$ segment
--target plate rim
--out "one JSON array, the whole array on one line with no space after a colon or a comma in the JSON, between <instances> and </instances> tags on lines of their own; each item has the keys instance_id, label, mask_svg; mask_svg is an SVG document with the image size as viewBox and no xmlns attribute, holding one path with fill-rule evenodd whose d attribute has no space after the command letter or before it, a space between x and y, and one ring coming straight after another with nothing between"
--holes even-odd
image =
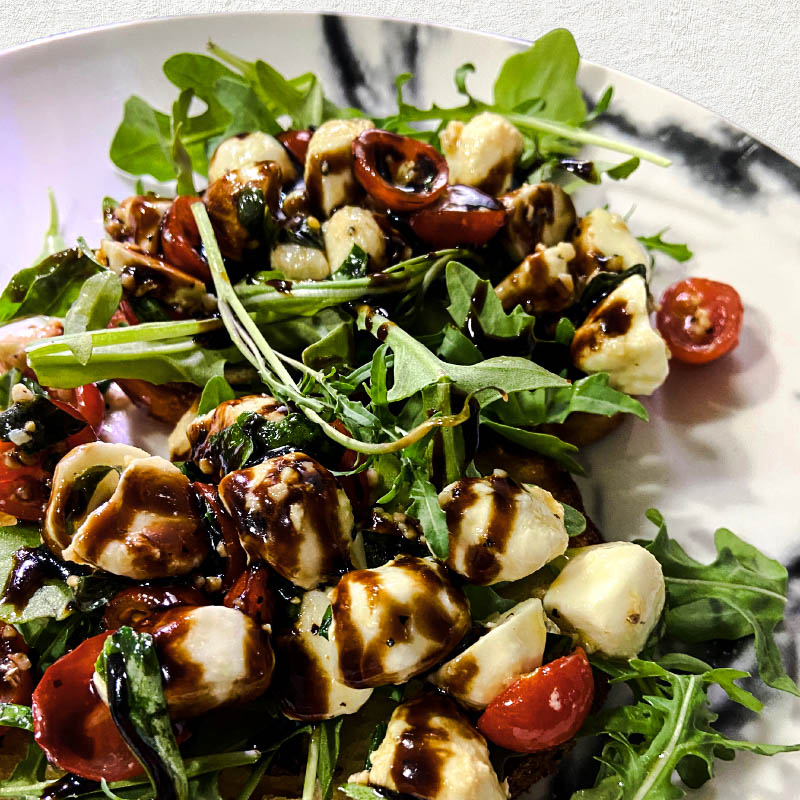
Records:
<instances>
[{"instance_id":1,"label":"plate rim","mask_svg":"<svg viewBox=\"0 0 800 800\"><path fill-rule=\"evenodd\" d=\"M0 50L0 68L13 57L26 55L54 43L76 38L90 37L111 31L191 20L239 17L323 17L328 16L347 19L362 19L396 23L405 23L519 44L530 45L532 41L524 38L444 23L429 22L416 17L402 17L389 15L317 10L298 10L286 11L274 10L217 12L165 15L95 25L47 35ZM800 160L796 160L777 146L721 113L678 92L619 69L581 57L580 63L591 68L602 69L612 77L619 76L645 87L650 91L661 92L714 116L734 131L747 136L794 167L800 169ZM568 30L568 26L559 26Z\"/></svg>"}]
</instances>

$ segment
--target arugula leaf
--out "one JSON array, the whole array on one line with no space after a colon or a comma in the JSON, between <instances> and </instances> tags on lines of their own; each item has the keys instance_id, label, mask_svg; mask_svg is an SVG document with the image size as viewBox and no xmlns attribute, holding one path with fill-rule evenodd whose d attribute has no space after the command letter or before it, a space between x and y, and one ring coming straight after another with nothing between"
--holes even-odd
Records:
<instances>
[{"instance_id":1,"label":"arugula leaf","mask_svg":"<svg viewBox=\"0 0 800 800\"><path fill-rule=\"evenodd\" d=\"M492 586L477 586L465 583L463 590L467 597L469 602L472 619L478 621L483 621L495 614L503 613L516 605L518 601L502 597Z\"/></svg>"},{"instance_id":2,"label":"arugula leaf","mask_svg":"<svg viewBox=\"0 0 800 800\"><path fill-rule=\"evenodd\" d=\"M485 335L500 339L512 339L532 331L535 319L518 305L508 314L504 311L500 299L495 293L490 281L481 279L471 270L460 262L452 261L446 266L446 280L450 301L447 310L456 325L461 329L469 322L478 326Z\"/></svg>"},{"instance_id":3,"label":"arugula leaf","mask_svg":"<svg viewBox=\"0 0 800 800\"><path fill-rule=\"evenodd\" d=\"M8 797L17 800L38 800L41 796L43 789L46 785L43 780L45 776L48 764L44 753L31 736L25 755L16 765L10 776L0 782L0 797Z\"/></svg>"},{"instance_id":4,"label":"arugula leaf","mask_svg":"<svg viewBox=\"0 0 800 800\"><path fill-rule=\"evenodd\" d=\"M340 321L319 339L305 348L302 353L302 359L303 363L315 369L320 370L328 369L335 365L344 365L352 363L355 349L353 325L351 318Z\"/></svg>"},{"instance_id":5,"label":"arugula leaf","mask_svg":"<svg viewBox=\"0 0 800 800\"><path fill-rule=\"evenodd\" d=\"M120 303L122 296L122 287L119 277L112 271L106 270L91 276L85 281L76 300L67 312L64 324L64 335L86 334L89 330L105 328ZM91 335L75 336L71 349L80 364L85 366L91 357L93 345Z\"/></svg>"},{"instance_id":6,"label":"arugula leaf","mask_svg":"<svg viewBox=\"0 0 800 800\"><path fill-rule=\"evenodd\" d=\"M36 315L63 316L78 297L85 280L104 269L79 249L73 248L50 255L33 266L19 271L13 276L0 297L0 322Z\"/></svg>"},{"instance_id":7,"label":"arugula leaf","mask_svg":"<svg viewBox=\"0 0 800 800\"><path fill-rule=\"evenodd\" d=\"M171 124L169 116L153 108L143 99L134 95L125 102L123 120L118 128L112 141L109 155L113 163L121 169L135 175L148 174L159 181L170 181L176 175L172 157Z\"/></svg>"},{"instance_id":8,"label":"arugula leaf","mask_svg":"<svg viewBox=\"0 0 800 800\"><path fill-rule=\"evenodd\" d=\"M340 744L340 734L343 718L339 718L323 721L319 727L319 756L317 764L317 777L320 787L322 800L329 800L332 795L333 787L333 775L338 761Z\"/></svg>"},{"instance_id":9,"label":"arugula leaf","mask_svg":"<svg viewBox=\"0 0 800 800\"><path fill-rule=\"evenodd\" d=\"M28 706L4 702L0 704L0 725L16 728L32 732L33 730L33 722L32 709Z\"/></svg>"},{"instance_id":10,"label":"arugula leaf","mask_svg":"<svg viewBox=\"0 0 800 800\"><path fill-rule=\"evenodd\" d=\"M222 403L226 401L235 399L236 395L234 391L225 378L221 375L216 375L209 380L206 384L201 395L196 415L199 417L215 409Z\"/></svg>"},{"instance_id":11,"label":"arugula leaf","mask_svg":"<svg viewBox=\"0 0 800 800\"><path fill-rule=\"evenodd\" d=\"M692 258L693 253L686 244L672 243L664 241L662 236L669 229L665 228L651 236L639 236L637 238L648 250L662 252L679 262L686 262Z\"/></svg>"},{"instance_id":12,"label":"arugula leaf","mask_svg":"<svg viewBox=\"0 0 800 800\"><path fill-rule=\"evenodd\" d=\"M426 473L417 467L413 472L413 480L410 490L410 495L413 502L408 510L409 515L416 517L419 521L430 549L437 558L445 560L449 553L449 531L447 527L445 511L440 507L438 500L438 492Z\"/></svg>"},{"instance_id":13,"label":"arugula leaf","mask_svg":"<svg viewBox=\"0 0 800 800\"><path fill-rule=\"evenodd\" d=\"M358 306L357 327L372 333L391 347L394 355L394 382L388 394L388 400L392 402L410 397L430 385L449 379L455 386L469 396L481 392L485 402L496 399L498 391L508 393L539 388L566 386L568 382L531 361L523 358L502 356L486 360L471 366L466 366L446 363L437 357L423 344L387 318L377 313L367 306Z\"/></svg>"},{"instance_id":14,"label":"arugula leaf","mask_svg":"<svg viewBox=\"0 0 800 800\"><path fill-rule=\"evenodd\" d=\"M241 133L249 133L259 131L275 135L283 130L267 107L260 101L250 85L236 78L224 76L215 81L214 88L217 98L231 116L231 121L225 131L220 138L222 140Z\"/></svg>"},{"instance_id":15,"label":"arugula leaf","mask_svg":"<svg viewBox=\"0 0 800 800\"><path fill-rule=\"evenodd\" d=\"M571 456L579 451L577 447L549 434L525 430L500 423L482 416L481 423L505 438L528 449L553 459L570 471L580 475L585 474L585 469Z\"/></svg>"},{"instance_id":16,"label":"arugula leaf","mask_svg":"<svg viewBox=\"0 0 800 800\"><path fill-rule=\"evenodd\" d=\"M173 104L171 125L172 129L171 158L175 167L177 181L176 191L179 196L194 196L196 192L193 182L193 168L191 156L183 142L182 137L183 132L188 123L188 110L194 94L193 89L184 89Z\"/></svg>"},{"instance_id":17,"label":"arugula leaf","mask_svg":"<svg viewBox=\"0 0 800 800\"><path fill-rule=\"evenodd\" d=\"M607 373L597 373L576 381L566 388L553 390L548 400L547 414L544 421L555 423L564 422L571 413L578 412L609 416L619 413L628 413L648 422L647 411L638 400L609 386Z\"/></svg>"},{"instance_id":18,"label":"arugula leaf","mask_svg":"<svg viewBox=\"0 0 800 800\"><path fill-rule=\"evenodd\" d=\"M685 795L684 790L671 782L676 768L683 778L686 773L686 759L690 759L695 785L713 776L714 759L722 752L741 750L767 755L800 750L800 745L769 745L730 739L711 726L718 716L711 710L707 695L707 687L716 684L719 677L728 683L731 676L713 671L700 674L681 675L668 671L656 663L634 659L627 663L629 670L614 680L643 680L646 689L638 703L604 712L588 723L586 734L602 732L610 736L600 759L602 765L595 787L574 793L573 800L674 800Z\"/></svg>"},{"instance_id":19,"label":"arugula leaf","mask_svg":"<svg viewBox=\"0 0 800 800\"><path fill-rule=\"evenodd\" d=\"M13 386L20 382L22 378L22 372L14 366L0 377L0 410L4 410L8 408L12 405L11 392Z\"/></svg>"},{"instance_id":20,"label":"arugula leaf","mask_svg":"<svg viewBox=\"0 0 800 800\"><path fill-rule=\"evenodd\" d=\"M535 112L545 118L579 126L586 118L586 107L576 79L580 57L572 34L565 29L555 29L539 38L529 49L511 56L504 63L494 84L494 101L496 105L510 111L529 106L532 100L540 101Z\"/></svg>"},{"instance_id":21,"label":"arugula leaf","mask_svg":"<svg viewBox=\"0 0 800 800\"><path fill-rule=\"evenodd\" d=\"M125 625L106 639L95 668L106 683L111 715L122 736L146 771L159 797L188 800L189 794L187 774L173 732L163 691L161 671L152 635L134 632L132 628Z\"/></svg>"},{"instance_id":22,"label":"arugula leaf","mask_svg":"<svg viewBox=\"0 0 800 800\"><path fill-rule=\"evenodd\" d=\"M436 352L445 361L456 364L467 365L476 364L483 360L483 356L476 345L454 325L448 324L444 329L444 336Z\"/></svg>"},{"instance_id":23,"label":"arugula leaf","mask_svg":"<svg viewBox=\"0 0 800 800\"><path fill-rule=\"evenodd\" d=\"M717 529L714 537L718 555L713 563L706 565L692 559L677 542L669 538L663 517L656 509L649 509L646 517L658 527L658 534L652 542L641 542L661 563L668 592L666 620L668 634L685 642L696 642L719 638L734 639L753 634L760 678L769 686L800 696L800 689L785 671L773 634L775 627L783 620L786 601L788 574L784 566L769 558L727 529Z\"/></svg>"},{"instance_id":24,"label":"arugula leaf","mask_svg":"<svg viewBox=\"0 0 800 800\"><path fill-rule=\"evenodd\" d=\"M56 202L55 195L52 189L48 187L48 193L50 216L48 228L45 233L42 250L40 254L33 263L33 267L40 263L50 256L67 248L67 244L59 232L59 220Z\"/></svg>"}]
</instances>

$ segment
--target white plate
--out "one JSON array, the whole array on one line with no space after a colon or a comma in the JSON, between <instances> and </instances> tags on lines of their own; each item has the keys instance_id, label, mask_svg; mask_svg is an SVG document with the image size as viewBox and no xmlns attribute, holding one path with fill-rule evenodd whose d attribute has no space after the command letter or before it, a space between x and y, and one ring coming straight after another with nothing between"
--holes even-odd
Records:
<instances>
[{"instance_id":1,"label":"white plate","mask_svg":"<svg viewBox=\"0 0 800 800\"><path fill-rule=\"evenodd\" d=\"M718 363L696 370L675 366L667 384L648 404L651 423L628 423L613 436L584 455L592 475L583 485L590 510L608 538L649 537L653 531L642 515L652 505L664 512L672 532L695 556L712 556L711 531L726 525L791 568L789 623L779 637L787 667L798 677L800 566L798 494L800 383L800 337L797 311L800 281L800 168L716 115L684 99L623 74L586 63L580 73L581 85L595 99L609 83L617 88L611 117L602 130L660 151L675 161L667 171L645 163L629 180L591 190L576 200L580 211L607 202L622 214L635 207L630 223L636 233L651 234L669 225L669 239L688 242L696 255L686 266L658 257L654 292L688 273L724 280L739 288L747 309L740 347ZM123 197L131 192L133 180L115 170L106 155L126 98L133 92L168 110L176 93L159 69L167 57L182 50L202 51L209 38L245 57L265 59L290 74L314 70L333 99L382 114L391 107L394 75L411 70L418 78L407 87L417 101L457 102L451 76L458 65L470 60L478 68L471 85L476 96L488 96L498 66L523 43L470 32L382 19L294 14L180 17L99 29L37 42L0 55L0 118L3 188L0 204L3 279L36 257L46 223L46 186L54 187L67 240L82 235L94 243L102 235L100 205L104 195ZM800 776L800 754L769 759L741 754L730 764L720 763L718 779L692 797L786 798L795 796ZM800 741L800 700L771 693L761 720L724 707L724 728L729 735L774 742ZM737 645L730 649L738 665L752 670L751 650ZM575 768L563 771L552 791L563 797Z\"/></svg>"}]
</instances>

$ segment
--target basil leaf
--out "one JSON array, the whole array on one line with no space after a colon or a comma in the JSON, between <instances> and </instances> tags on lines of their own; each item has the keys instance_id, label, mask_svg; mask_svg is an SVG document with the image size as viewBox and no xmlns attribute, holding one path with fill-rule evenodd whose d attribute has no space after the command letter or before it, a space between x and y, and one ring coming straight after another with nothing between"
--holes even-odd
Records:
<instances>
[{"instance_id":1,"label":"basil leaf","mask_svg":"<svg viewBox=\"0 0 800 800\"><path fill-rule=\"evenodd\" d=\"M561 504L564 510L564 524L569 537L573 537L582 534L585 530L587 525L585 516L581 512L569 505L562 502Z\"/></svg>"},{"instance_id":2,"label":"basil leaf","mask_svg":"<svg viewBox=\"0 0 800 800\"><path fill-rule=\"evenodd\" d=\"M96 664L96 670L106 683L110 712L118 730L146 771L159 798L181 800L188 800L189 794L187 775L174 735L163 690L161 670L152 635L134 632L132 628L124 626L107 638Z\"/></svg>"},{"instance_id":3,"label":"basil leaf","mask_svg":"<svg viewBox=\"0 0 800 800\"><path fill-rule=\"evenodd\" d=\"M318 635L327 640L329 637L329 631L332 621L332 607L329 605L324 613L318 629Z\"/></svg>"},{"instance_id":4,"label":"basil leaf","mask_svg":"<svg viewBox=\"0 0 800 800\"><path fill-rule=\"evenodd\" d=\"M104 269L77 248L72 248L51 255L33 266L19 271L13 276L0 297L0 322L36 315L64 316L78 297L84 281Z\"/></svg>"},{"instance_id":5,"label":"basil leaf","mask_svg":"<svg viewBox=\"0 0 800 800\"><path fill-rule=\"evenodd\" d=\"M786 672L774 639L774 629L783 620L787 598L788 573L784 566L763 554L725 528L717 529L714 537L718 556L711 564L703 564L691 558L677 542L669 538L663 518L656 509L650 509L646 515L658 528L658 534L653 542L641 542L661 563L668 592L666 620L668 634L682 641L697 642L720 638L738 638L753 634L760 678L769 686L799 696L800 690Z\"/></svg>"},{"instance_id":6,"label":"basil leaf","mask_svg":"<svg viewBox=\"0 0 800 800\"><path fill-rule=\"evenodd\" d=\"M637 237L640 242L650 251L656 251L664 253L679 262L686 262L692 258L693 253L686 244L672 243L664 241L662 236L668 229L665 228L654 235Z\"/></svg>"},{"instance_id":7,"label":"basil leaf","mask_svg":"<svg viewBox=\"0 0 800 800\"><path fill-rule=\"evenodd\" d=\"M502 597L492 586L476 586L466 583L463 588L469 602L472 619L476 621L483 621L495 614L506 612L516 605L517 601Z\"/></svg>"},{"instance_id":8,"label":"basil leaf","mask_svg":"<svg viewBox=\"0 0 800 800\"><path fill-rule=\"evenodd\" d=\"M572 318L579 324L585 320L591 310L613 291L625 280L634 275L639 275L647 281L647 268L640 263L620 272L600 272L593 277L587 285L577 303L571 311Z\"/></svg>"},{"instance_id":9,"label":"basil leaf","mask_svg":"<svg viewBox=\"0 0 800 800\"><path fill-rule=\"evenodd\" d=\"M225 378L221 374L211 378L206 384L201 395L196 415L200 417L215 409L223 402L235 399L236 394Z\"/></svg>"},{"instance_id":10,"label":"basil leaf","mask_svg":"<svg viewBox=\"0 0 800 800\"><path fill-rule=\"evenodd\" d=\"M36 395L29 401L19 402L0 413L0 441L12 442L23 452L34 453L63 440L86 427L87 423L74 417L56 406L47 398L41 395Z\"/></svg>"},{"instance_id":11,"label":"basil leaf","mask_svg":"<svg viewBox=\"0 0 800 800\"><path fill-rule=\"evenodd\" d=\"M31 707L6 702L0 704L0 725L16 728L32 732L33 730L33 720Z\"/></svg>"},{"instance_id":12,"label":"basil leaf","mask_svg":"<svg viewBox=\"0 0 800 800\"><path fill-rule=\"evenodd\" d=\"M368 254L357 244L353 244L350 252L343 263L339 266L332 276L333 280L345 280L353 278L360 278L366 276L369 258Z\"/></svg>"}]
</instances>

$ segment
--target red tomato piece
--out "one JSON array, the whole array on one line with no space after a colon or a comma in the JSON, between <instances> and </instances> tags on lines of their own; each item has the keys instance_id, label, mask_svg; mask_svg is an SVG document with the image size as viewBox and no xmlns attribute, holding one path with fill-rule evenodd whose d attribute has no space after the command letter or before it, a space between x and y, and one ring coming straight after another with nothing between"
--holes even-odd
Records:
<instances>
[{"instance_id":1,"label":"red tomato piece","mask_svg":"<svg viewBox=\"0 0 800 800\"><path fill-rule=\"evenodd\" d=\"M254 562L248 566L225 596L223 603L226 607L236 609L249 616L260 625L272 623L274 608L274 598L268 586L269 570L268 566L261 562Z\"/></svg>"},{"instance_id":2,"label":"red tomato piece","mask_svg":"<svg viewBox=\"0 0 800 800\"><path fill-rule=\"evenodd\" d=\"M446 189L450 171L444 156L428 144L408 137L377 129L372 129L364 132L353 141L352 150L354 159L353 172L360 185L376 200L389 209L400 212L412 212L428 206L439 198Z\"/></svg>"},{"instance_id":3,"label":"red tomato piece","mask_svg":"<svg viewBox=\"0 0 800 800\"><path fill-rule=\"evenodd\" d=\"M10 625L5 625L0 631L0 702L26 705L30 705L33 688L33 680L31 672L31 663L28 657L28 648L22 636ZM8 729L0 725L0 736Z\"/></svg>"},{"instance_id":4,"label":"red tomato piece","mask_svg":"<svg viewBox=\"0 0 800 800\"><path fill-rule=\"evenodd\" d=\"M226 554L226 566L221 587L227 591L233 586L246 569L247 563L247 557L241 543L236 525L233 520L224 509L215 486L194 481L192 485L200 501L201 515L205 514L206 510L205 505L211 510L224 542Z\"/></svg>"},{"instance_id":5,"label":"red tomato piece","mask_svg":"<svg viewBox=\"0 0 800 800\"><path fill-rule=\"evenodd\" d=\"M689 278L678 282L666 289L661 299L661 306L657 314L657 326L675 358L688 364L704 364L714 360L731 351L737 346L743 318L743 304L737 291L728 284L701 278Z\"/></svg>"},{"instance_id":6,"label":"red tomato piece","mask_svg":"<svg viewBox=\"0 0 800 800\"><path fill-rule=\"evenodd\" d=\"M87 779L113 781L130 779L143 773L142 767L119 733L108 708L93 689L92 678L95 663L106 639L112 632L107 632L86 640L47 669L33 694L32 707L35 739L52 764Z\"/></svg>"},{"instance_id":7,"label":"red tomato piece","mask_svg":"<svg viewBox=\"0 0 800 800\"><path fill-rule=\"evenodd\" d=\"M206 282L212 278L207 262L200 252L202 241L190 206L201 198L193 196L182 196L175 199L163 218L161 237L162 251L165 259L170 265Z\"/></svg>"},{"instance_id":8,"label":"red tomato piece","mask_svg":"<svg viewBox=\"0 0 800 800\"><path fill-rule=\"evenodd\" d=\"M578 648L569 655L555 660L520 678L492 701L478 720L477 727L491 741L510 750L529 753L551 748L567 741L575 736L590 711L594 696L594 680L590 665L583 649Z\"/></svg>"},{"instance_id":9,"label":"red tomato piece","mask_svg":"<svg viewBox=\"0 0 800 800\"><path fill-rule=\"evenodd\" d=\"M46 506L49 499L51 474L38 463L30 464L21 464L13 449L0 453L0 510L21 520L40 522L44 519Z\"/></svg>"},{"instance_id":10,"label":"red tomato piece","mask_svg":"<svg viewBox=\"0 0 800 800\"><path fill-rule=\"evenodd\" d=\"M454 247L463 245L480 246L492 239L502 227L505 221L505 211L502 205L493 197L472 187L460 185L448 186L438 201L411 216L408 220L414 233L427 243L436 247Z\"/></svg>"},{"instance_id":11,"label":"red tomato piece","mask_svg":"<svg viewBox=\"0 0 800 800\"><path fill-rule=\"evenodd\" d=\"M306 156L309 143L313 133L311 130L288 130L278 134L277 138L288 152L301 164L305 164Z\"/></svg>"},{"instance_id":12,"label":"red tomato piece","mask_svg":"<svg viewBox=\"0 0 800 800\"><path fill-rule=\"evenodd\" d=\"M201 606L209 604L207 596L196 588L184 586L172 587L134 586L119 591L109 602L103 615L103 623L107 629L114 630L125 625L135 626L155 611L171 607L184 605L193 606Z\"/></svg>"}]
</instances>

